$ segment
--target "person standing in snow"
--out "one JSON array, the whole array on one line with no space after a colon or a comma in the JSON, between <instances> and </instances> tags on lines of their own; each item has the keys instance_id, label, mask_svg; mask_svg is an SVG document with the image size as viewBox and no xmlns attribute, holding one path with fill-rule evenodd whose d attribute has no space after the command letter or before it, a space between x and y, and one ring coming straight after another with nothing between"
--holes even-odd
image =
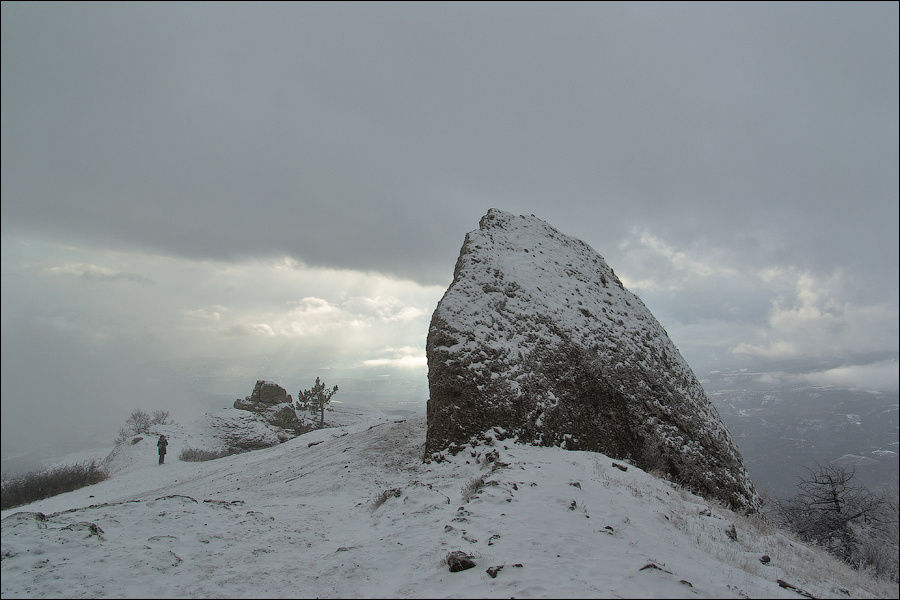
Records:
<instances>
[{"instance_id":1,"label":"person standing in snow","mask_svg":"<svg viewBox=\"0 0 900 600\"><path fill-rule=\"evenodd\" d=\"M164 464L165 454L166 454L167 440L164 435L160 435L158 442L159 464Z\"/></svg>"}]
</instances>

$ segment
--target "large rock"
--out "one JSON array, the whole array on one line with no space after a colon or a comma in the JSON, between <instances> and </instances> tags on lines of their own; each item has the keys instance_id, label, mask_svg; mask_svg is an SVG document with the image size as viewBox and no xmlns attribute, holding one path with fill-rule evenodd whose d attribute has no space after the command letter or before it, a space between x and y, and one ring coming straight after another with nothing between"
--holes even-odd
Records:
<instances>
[{"instance_id":1,"label":"large rock","mask_svg":"<svg viewBox=\"0 0 900 600\"><path fill-rule=\"evenodd\" d=\"M314 427L299 418L294 407L292 398L284 388L272 382L258 380L250 396L236 399L233 405L234 408L255 413L269 425L291 431L296 434L304 433Z\"/></svg>"},{"instance_id":2,"label":"large rock","mask_svg":"<svg viewBox=\"0 0 900 600\"><path fill-rule=\"evenodd\" d=\"M737 448L692 371L661 326L637 296L628 291L602 257L584 242L562 234L541 220L492 209L481 219L479 230L468 233L456 264L453 281L433 314L427 340L429 390L426 458L437 458L442 450L460 445L494 425L523 442L602 452L614 458L629 459L645 470L659 470L704 495L720 499L735 508L755 509L759 502Z\"/></svg>"},{"instance_id":3,"label":"large rock","mask_svg":"<svg viewBox=\"0 0 900 600\"><path fill-rule=\"evenodd\" d=\"M270 426L256 415L231 409L226 409L218 413L209 413L205 414L206 426L213 439L217 441L218 445L228 448L234 448L242 450L252 450L264 448L276 445L283 441L278 435L278 431Z\"/></svg>"},{"instance_id":4,"label":"large rock","mask_svg":"<svg viewBox=\"0 0 900 600\"><path fill-rule=\"evenodd\" d=\"M292 402L292 400L284 388L273 382L258 380L250 397L250 401L260 404L267 405L273 405Z\"/></svg>"}]
</instances>

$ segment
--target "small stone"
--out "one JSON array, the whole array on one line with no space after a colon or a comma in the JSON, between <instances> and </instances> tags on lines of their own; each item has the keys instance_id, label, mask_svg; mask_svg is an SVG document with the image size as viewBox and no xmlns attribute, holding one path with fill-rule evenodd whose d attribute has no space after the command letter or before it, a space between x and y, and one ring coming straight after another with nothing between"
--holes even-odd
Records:
<instances>
[{"instance_id":1,"label":"small stone","mask_svg":"<svg viewBox=\"0 0 900 600\"><path fill-rule=\"evenodd\" d=\"M766 565L770 563L771 559L769 555L762 555L759 560L762 564Z\"/></svg>"},{"instance_id":2,"label":"small stone","mask_svg":"<svg viewBox=\"0 0 900 600\"><path fill-rule=\"evenodd\" d=\"M665 573L672 574L672 572L652 562L650 562L639 569L639 571L650 570L658 570Z\"/></svg>"},{"instance_id":3,"label":"small stone","mask_svg":"<svg viewBox=\"0 0 900 600\"><path fill-rule=\"evenodd\" d=\"M461 551L452 551L447 556L447 562L450 572L457 572L475 567L476 565L471 556Z\"/></svg>"},{"instance_id":4,"label":"small stone","mask_svg":"<svg viewBox=\"0 0 900 600\"><path fill-rule=\"evenodd\" d=\"M496 578L498 572L503 569L504 565L499 565L497 566L489 567L486 571L488 575L492 578Z\"/></svg>"}]
</instances>

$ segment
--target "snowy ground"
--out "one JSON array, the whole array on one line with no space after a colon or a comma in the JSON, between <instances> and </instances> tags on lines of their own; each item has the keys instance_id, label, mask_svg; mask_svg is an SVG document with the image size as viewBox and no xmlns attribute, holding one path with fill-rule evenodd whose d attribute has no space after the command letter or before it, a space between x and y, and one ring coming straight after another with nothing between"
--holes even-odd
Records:
<instances>
[{"instance_id":1,"label":"snowy ground","mask_svg":"<svg viewBox=\"0 0 900 600\"><path fill-rule=\"evenodd\" d=\"M398 419L361 411L347 424L306 434L278 446L203 463L181 463L171 451L166 465L158 466L155 454L135 444L131 459L108 481L2 513L2 597L580 597L760 597L803 598L797 591L778 586L779 579L818 597L897 597L897 585L879 584L822 554L792 541L763 522L739 516L630 466L623 472L605 455L520 445L504 440L467 449L443 463L422 464L425 417ZM455 549L471 555L477 567L450 573L444 558ZM736 541L725 533L735 524ZM764 554L772 559L766 566L759 561Z\"/></svg>"}]
</instances>

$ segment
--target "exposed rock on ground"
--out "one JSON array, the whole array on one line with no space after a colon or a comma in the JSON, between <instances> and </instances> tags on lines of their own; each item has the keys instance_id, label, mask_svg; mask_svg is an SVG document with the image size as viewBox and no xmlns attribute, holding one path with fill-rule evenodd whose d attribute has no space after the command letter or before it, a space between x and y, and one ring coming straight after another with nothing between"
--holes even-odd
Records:
<instances>
[{"instance_id":1,"label":"exposed rock on ground","mask_svg":"<svg viewBox=\"0 0 900 600\"><path fill-rule=\"evenodd\" d=\"M449 553L446 560L449 567L449 572L457 572L475 567L476 565L471 556L461 551L456 551Z\"/></svg>"},{"instance_id":2,"label":"exposed rock on ground","mask_svg":"<svg viewBox=\"0 0 900 600\"><path fill-rule=\"evenodd\" d=\"M601 256L582 241L562 234L542 220L491 209L481 220L479 229L467 235L456 264L453 281L433 314L427 340L430 391L425 459L434 458L494 426L523 442L602 452L617 459L629 459L645 470L659 470L704 495L720 499L733 507L753 509L759 503L739 452L692 371L661 326L637 296L628 291Z\"/></svg>"},{"instance_id":3,"label":"exposed rock on ground","mask_svg":"<svg viewBox=\"0 0 900 600\"><path fill-rule=\"evenodd\" d=\"M293 405L293 400L283 387L268 381L258 380L251 395L244 398L235 400L233 405L235 409L249 411L258 415L267 424L284 430L282 437L296 435L310 430L314 427L299 418Z\"/></svg>"},{"instance_id":4,"label":"exposed rock on ground","mask_svg":"<svg viewBox=\"0 0 900 600\"><path fill-rule=\"evenodd\" d=\"M277 431L263 422L255 415L244 412L226 409L218 413L210 413L206 415L208 429L215 438L225 447L243 450L253 450L277 445L280 441Z\"/></svg>"}]
</instances>

